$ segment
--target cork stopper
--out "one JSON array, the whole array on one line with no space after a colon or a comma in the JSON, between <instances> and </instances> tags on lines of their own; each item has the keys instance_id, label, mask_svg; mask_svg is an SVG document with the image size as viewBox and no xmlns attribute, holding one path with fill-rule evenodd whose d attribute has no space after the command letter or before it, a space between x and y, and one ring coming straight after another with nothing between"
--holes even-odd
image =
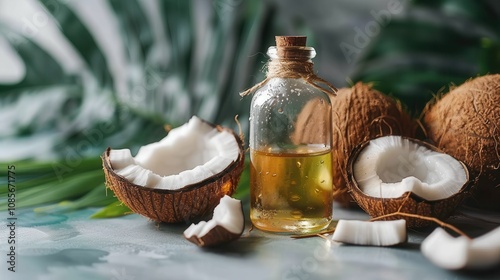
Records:
<instances>
[{"instance_id":1,"label":"cork stopper","mask_svg":"<svg viewBox=\"0 0 500 280\"><path fill-rule=\"evenodd\" d=\"M310 59L316 55L311 53L314 52L314 48L306 47L306 43L307 37L305 36L275 36L276 44L275 50L277 56L281 59L303 60L304 61Z\"/></svg>"},{"instance_id":2,"label":"cork stopper","mask_svg":"<svg viewBox=\"0 0 500 280\"><path fill-rule=\"evenodd\" d=\"M284 47L292 47L290 46L305 47L306 45L307 37L305 36L275 36L276 44L277 48Z\"/></svg>"}]
</instances>

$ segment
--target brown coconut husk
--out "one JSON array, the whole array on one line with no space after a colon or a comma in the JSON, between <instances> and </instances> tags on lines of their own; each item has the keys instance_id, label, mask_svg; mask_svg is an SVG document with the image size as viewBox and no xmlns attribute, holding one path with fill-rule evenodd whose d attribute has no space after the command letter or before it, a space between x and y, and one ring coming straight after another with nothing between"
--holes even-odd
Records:
<instances>
[{"instance_id":1,"label":"brown coconut husk","mask_svg":"<svg viewBox=\"0 0 500 280\"><path fill-rule=\"evenodd\" d=\"M450 92L428 104L422 115L422 121L428 137L432 143L450 155L464 162L469 168L472 176L476 182L472 198L466 203L485 209L500 211L500 74L488 75L469 80L458 87L452 88Z\"/></svg>"},{"instance_id":2,"label":"brown coconut husk","mask_svg":"<svg viewBox=\"0 0 500 280\"><path fill-rule=\"evenodd\" d=\"M198 221L210 215L219 203L221 198L225 195L231 196L237 188L240 177L244 167L244 156L243 142L239 136L232 130L209 124L220 130L226 130L231 132L234 136L238 143L240 150L237 160L233 162L222 171L197 183L176 190L158 189L144 187L132 183L123 177L115 173L111 164L109 157L110 147L101 155L106 181L106 186L113 190L118 199L122 202L134 212L158 222L172 223L189 222Z\"/></svg>"},{"instance_id":3,"label":"brown coconut husk","mask_svg":"<svg viewBox=\"0 0 500 280\"><path fill-rule=\"evenodd\" d=\"M394 135L398 135L411 137L415 134L416 126L410 117L403 109L400 103L376 90L369 84L359 82L350 88L342 88L338 90L336 97L331 97L332 107L333 159L334 165L333 169L334 191L334 199L344 206L351 206L356 205L348 192L347 183L347 164L349 156L355 147L364 142L381 136Z\"/></svg>"},{"instance_id":4,"label":"brown coconut husk","mask_svg":"<svg viewBox=\"0 0 500 280\"><path fill-rule=\"evenodd\" d=\"M219 225L217 225L209 232L205 235L200 237L194 235L191 237L186 239L200 247L210 247L231 242L240 238L240 237L243 232L236 234L229 231L225 228Z\"/></svg>"},{"instance_id":5,"label":"brown coconut husk","mask_svg":"<svg viewBox=\"0 0 500 280\"><path fill-rule=\"evenodd\" d=\"M314 99L308 102L302 109L297 118L296 129L291 136L291 139L294 144L298 145L302 143L329 143L331 140L329 126L331 115L331 106L326 100Z\"/></svg>"},{"instance_id":6,"label":"brown coconut husk","mask_svg":"<svg viewBox=\"0 0 500 280\"><path fill-rule=\"evenodd\" d=\"M388 220L405 219L408 227L416 228L417 227L426 227L436 222L431 219L422 219L422 217L432 218L442 220L449 218L455 211L458 206L470 195L470 189L473 182L469 179L469 173L466 165L460 161L467 175L467 180L457 193L447 198L438 200L430 201L426 200L411 192L407 192L397 198L382 198L369 196L362 192L353 174L354 164L362 150L370 144L370 139L355 148L350 155L347 166L347 170L348 186L350 193L360 207L373 218L379 217L380 220ZM433 151L442 152L437 147L417 139L407 138L411 141L427 148ZM390 215L394 213L405 213L411 215Z\"/></svg>"}]
</instances>

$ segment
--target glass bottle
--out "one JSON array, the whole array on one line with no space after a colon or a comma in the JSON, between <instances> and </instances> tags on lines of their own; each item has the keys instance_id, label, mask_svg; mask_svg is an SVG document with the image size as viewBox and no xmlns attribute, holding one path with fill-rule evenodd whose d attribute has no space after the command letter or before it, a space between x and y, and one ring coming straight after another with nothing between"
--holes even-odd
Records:
<instances>
[{"instance_id":1,"label":"glass bottle","mask_svg":"<svg viewBox=\"0 0 500 280\"><path fill-rule=\"evenodd\" d=\"M251 199L250 217L254 226L264 231L286 233L306 233L318 231L327 227L332 219L332 158L331 147L332 143L331 104L328 94L323 90L306 79L314 74L311 60L316 54L314 48L305 46L306 37L276 36L277 47L271 46L266 54L270 57L266 82L254 93L251 104L250 121Z\"/></svg>"}]
</instances>

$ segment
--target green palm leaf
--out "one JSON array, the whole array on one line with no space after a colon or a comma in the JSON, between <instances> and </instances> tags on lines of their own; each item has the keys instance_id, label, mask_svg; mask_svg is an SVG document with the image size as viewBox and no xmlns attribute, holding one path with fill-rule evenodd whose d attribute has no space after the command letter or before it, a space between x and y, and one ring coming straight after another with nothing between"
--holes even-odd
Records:
<instances>
[{"instance_id":1,"label":"green palm leaf","mask_svg":"<svg viewBox=\"0 0 500 280\"><path fill-rule=\"evenodd\" d=\"M4 112L12 119L7 125L10 132L0 135L0 141L13 154L5 158L18 162L18 195L24 200L19 206L32 206L56 203L36 210L44 212L71 210L116 201L113 197L101 197L102 177L92 177L89 172L102 173L99 159L94 160L107 146L131 148L136 151L139 146L164 137L163 124L180 125L194 114L213 122L235 127L234 116L239 114L244 126L248 115L249 100L242 101L238 93L259 78L260 63L248 63L248 58L269 45L261 40L262 31L271 19L268 6L260 2L216 1L204 18L198 18L199 10L188 1L159 1L158 7L148 7L149 3L134 0L126 1L108 0L110 16L116 20L120 41L114 43L125 51L123 76L118 77L119 73L111 70L110 61L96 39L95 30L83 22L74 6L62 1L39 0L41 4L51 14L61 34L85 64L82 72L68 74L54 58L34 41L2 26L0 32L7 38L12 38L11 44L26 67L26 75L19 84L0 84L0 105L6 108L39 108L21 124L13 109ZM42 143L22 153L14 153L32 143ZM52 160L41 162L29 160L41 155ZM42 106L29 107L29 103L34 101ZM246 196L247 191L243 189L238 192ZM110 210L115 215L128 209L122 211ZM69 199L77 199L71 202L61 202Z\"/></svg>"}]
</instances>

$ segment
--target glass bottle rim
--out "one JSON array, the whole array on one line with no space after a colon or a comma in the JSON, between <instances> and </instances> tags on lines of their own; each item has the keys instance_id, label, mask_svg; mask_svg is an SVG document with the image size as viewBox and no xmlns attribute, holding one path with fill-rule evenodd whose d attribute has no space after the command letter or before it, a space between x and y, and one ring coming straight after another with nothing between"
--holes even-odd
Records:
<instances>
[{"instance_id":1,"label":"glass bottle rim","mask_svg":"<svg viewBox=\"0 0 500 280\"><path fill-rule=\"evenodd\" d=\"M312 47L293 47L294 50L300 52L303 58L305 57L306 58L311 59L315 57L316 56L316 52L314 48ZM270 46L267 51L267 55L272 59L279 58L278 49L276 46ZM286 57L289 58L293 58L291 57Z\"/></svg>"}]
</instances>

